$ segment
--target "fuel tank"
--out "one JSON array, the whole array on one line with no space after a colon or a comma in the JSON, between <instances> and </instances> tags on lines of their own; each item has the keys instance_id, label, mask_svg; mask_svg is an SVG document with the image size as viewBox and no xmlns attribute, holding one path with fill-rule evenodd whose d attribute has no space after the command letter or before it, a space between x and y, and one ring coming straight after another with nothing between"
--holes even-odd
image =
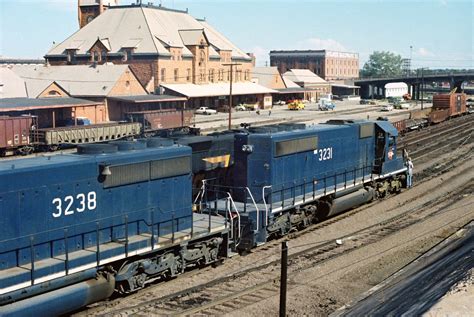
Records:
<instances>
[{"instance_id":1,"label":"fuel tank","mask_svg":"<svg viewBox=\"0 0 474 317\"><path fill-rule=\"evenodd\" d=\"M110 274L107 278L102 276L69 286L13 303L0 307L0 316L25 316L23 317L56 316L63 315L81 308L92 303L105 299L111 296L114 290L115 280Z\"/></svg>"}]
</instances>

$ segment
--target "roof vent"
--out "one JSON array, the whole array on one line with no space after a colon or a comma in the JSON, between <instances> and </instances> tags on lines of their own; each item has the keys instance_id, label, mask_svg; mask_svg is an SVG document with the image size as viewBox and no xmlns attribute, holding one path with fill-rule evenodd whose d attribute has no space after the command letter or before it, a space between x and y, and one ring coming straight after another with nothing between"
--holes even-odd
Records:
<instances>
[{"instance_id":1,"label":"roof vent","mask_svg":"<svg viewBox=\"0 0 474 317\"><path fill-rule=\"evenodd\" d=\"M118 148L116 145L110 144L83 144L77 146L77 152L78 154L91 155L108 154L112 153L116 153Z\"/></svg>"},{"instance_id":2,"label":"roof vent","mask_svg":"<svg viewBox=\"0 0 474 317\"><path fill-rule=\"evenodd\" d=\"M163 138L159 137L153 137L155 138L150 138L146 140L147 147L149 148L166 147L174 145L174 143L172 139Z\"/></svg>"},{"instance_id":3,"label":"roof vent","mask_svg":"<svg viewBox=\"0 0 474 317\"><path fill-rule=\"evenodd\" d=\"M118 141L110 142L110 144L117 146L119 152L120 151L126 151L141 150L146 148L147 144L145 140L138 140L134 141Z\"/></svg>"}]
</instances>

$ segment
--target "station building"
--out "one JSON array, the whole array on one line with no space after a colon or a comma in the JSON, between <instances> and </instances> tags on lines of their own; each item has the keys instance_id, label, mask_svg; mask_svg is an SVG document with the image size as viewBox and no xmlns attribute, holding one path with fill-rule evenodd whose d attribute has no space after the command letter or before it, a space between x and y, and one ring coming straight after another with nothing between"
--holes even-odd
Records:
<instances>
[{"instance_id":1,"label":"station building","mask_svg":"<svg viewBox=\"0 0 474 317\"><path fill-rule=\"evenodd\" d=\"M281 73L284 73L291 69L307 69L316 74L325 80L330 81L338 81L342 80L355 79L359 77L359 57L357 53L343 52L324 50L274 50L270 52L270 62L271 66L276 66Z\"/></svg>"},{"instance_id":2,"label":"station building","mask_svg":"<svg viewBox=\"0 0 474 317\"><path fill-rule=\"evenodd\" d=\"M209 106L216 107L228 104L229 84L230 78L235 84L233 91L239 100L259 102L263 106L271 97L271 91L264 87L251 82L252 57L240 49L203 19L195 19L186 11L176 10L139 2L131 5L118 5L118 1L80 0L78 7L80 29L64 41L53 47L44 57L52 65L101 65L106 63L127 64L148 92L159 94L168 93L187 98L189 107ZM229 63L235 63L231 77Z\"/></svg>"}]
</instances>

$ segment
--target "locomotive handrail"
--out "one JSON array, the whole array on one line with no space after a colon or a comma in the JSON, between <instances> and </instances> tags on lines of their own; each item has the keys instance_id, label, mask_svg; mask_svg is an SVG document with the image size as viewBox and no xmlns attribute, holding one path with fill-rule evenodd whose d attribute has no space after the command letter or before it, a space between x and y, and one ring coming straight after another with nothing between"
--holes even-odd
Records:
<instances>
[{"instance_id":1,"label":"locomotive handrail","mask_svg":"<svg viewBox=\"0 0 474 317\"><path fill-rule=\"evenodd\" d=\"M271 185L267 185L262 187L262 197L265 208L265 224L267 227L268 223L268 206L266 202L265 195L265 190L267 189L271 189L272 187ZM271 191L270 194L271 196Z\"/></svg>"},{"instance_id":2,"label":"locomotive handrail","mask_svg":"<svg viewBox=\"0 0 474 317\"><path fill-rule=\"evenodd\" d=\"M245 187L246 191L249 193L253 203L256 209L257 215L257 230L259 230L259 216L260 212L258 207L250 190L248 187ZM245 203L246 205L246 202Z\"/></svg>"},{"instance_id":3,"label":"locomotive handrail","mask_svg":"<svg viewBox=\"0 0 474 317\"><path fill-rule=\"evenodd\" d=\"M240 229L240 214L230 193L228 192L227 191L229 201L230 201L232 206L233 206L235 211L237 215L238 224L238 228L237 233L238 231L238 237L236 238L240 238L241 234ZM231 220L231 226L233 222L232 219L232 214L230 214ZM229 213L230 211L230 206L229 208ZM237 247L237 244L236 245Z\"/></svg>"},{"instance_id":4,"label":"locomotive handrail","mask_svg":"<svg viewBox=\"0 0 474 317\"><path fill-rule=\"evenodd\" d=\"M303 203L306 202L306 193L307 195L306 187L311 184L312 188L313 199L317 198L316 197L315 193L320 190L323 190L325 196L327 194L328 184L328 180L333 179L335 183L328 186L333 187L334 193L338 192L342 189L347 189L348 185L352 182L354 187L357 179L357 173L362 170L362 184L368 179L373 180L373 174L372 172L373 164L360 167L353 170L344 170L344 172L341 172L330 175L325 176L319 179L319 181L323 181L323 188L316 190L315 184L318 183L318 179L314 178L310 181L301 183L297 185L292 182L282 183L274 186L272 188L280 186L283 188L273 191L273 189L270 193L271 198L275 194L280 193L280 197L281 201L280 207L283 208L285 207L285 191L291 190L291 196L288 198L293 200L293 206L295 203L296 198L296 194L295 187L302 187ZM337 183L337 180L340 176L344 176L344 181L341 183ZM353 180L348 180L347 173L353 174L354 178ZM366 179L366 171L370 169L370 177ZM343 185L344 188L340 187L338 189L338 185ZM271 206L273 210L273 199ZM284 186L290 183L290 186Z\"/></svg>"}]
</instances>

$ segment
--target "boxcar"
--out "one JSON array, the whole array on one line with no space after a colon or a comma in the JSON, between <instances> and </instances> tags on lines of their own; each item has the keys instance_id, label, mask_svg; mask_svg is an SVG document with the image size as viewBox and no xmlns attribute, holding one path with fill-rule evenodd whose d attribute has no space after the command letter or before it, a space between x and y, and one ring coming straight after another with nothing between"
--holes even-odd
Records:
<instances>
[{"instance_id":1,"label":"boxcar","mask_svg":"<svg viewBox=\"0 0 474 317\"><path fill-rule=\"evenodd\" d=\"M466 94L462 93L454 93L450 94L439 94L433 96L433 110L447 110L449 117L457 116L466 113Z\"/></svg>"}]
</instances>

